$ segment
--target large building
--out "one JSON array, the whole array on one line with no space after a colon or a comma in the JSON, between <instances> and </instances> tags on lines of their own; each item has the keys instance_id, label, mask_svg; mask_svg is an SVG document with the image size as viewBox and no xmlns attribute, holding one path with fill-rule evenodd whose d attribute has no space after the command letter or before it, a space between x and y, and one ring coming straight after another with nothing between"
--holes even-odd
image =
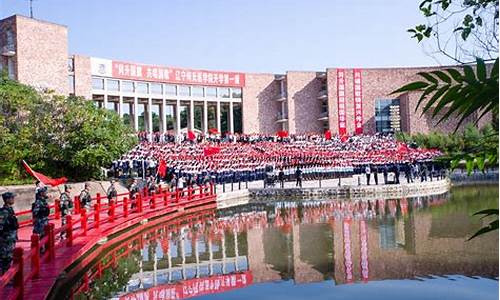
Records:
<instances>
[{"instance_id":1,"label":"large building","mask_svg":"<svg viewBox=\"0 0 500 300\"><path fill-rule=\"evenodd\" d=\"M419 93L391 95L392 91L417 78L416 73L437 68L329 68L319 71L289 71L283 74L249 73L218 71L196 70L118 61L68 53L68 27L17 15L0 20L0 69L5 69L11 78L40 89L52 90L59 94L81 96L93 101L100 107L114 110L137 131L166 131L179 132L187 130L206 132L215 129L219 132L233 132L273 134L283 129L292 134L319 133L329 130L333 133L350 134L402 131L412 133L436 130L447 132L455 128L456 120L436 125L430 114L421 115L421 111L415 111Z\"/></svg>"}]
</instances>

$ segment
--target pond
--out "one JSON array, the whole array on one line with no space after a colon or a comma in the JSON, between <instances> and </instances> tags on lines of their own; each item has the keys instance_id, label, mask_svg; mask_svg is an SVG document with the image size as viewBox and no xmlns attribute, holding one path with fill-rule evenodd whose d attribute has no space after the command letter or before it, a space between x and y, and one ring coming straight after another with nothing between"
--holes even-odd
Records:
<instances>
[{"instance_id":1,"label":"pond","mask_svg":"<svg viewBox=\"0 0 500 300\"><path fill-rule=\"evenodd\" d=\"M481 209L498 207L498 186L493 186L455 187L447 194L405 199L321 200L288 200L253 202L225 209L200 211L150 228L119 243L107 246L106 252L75 274L71 272L58 281L49 298L54 299L69 298L72 294L75 299L179 299L186 298L213 299L484 299L498 299L498 232L489 233L467 242L469 237L488 221L471 215Z\"/></svg>"}]
</instances>

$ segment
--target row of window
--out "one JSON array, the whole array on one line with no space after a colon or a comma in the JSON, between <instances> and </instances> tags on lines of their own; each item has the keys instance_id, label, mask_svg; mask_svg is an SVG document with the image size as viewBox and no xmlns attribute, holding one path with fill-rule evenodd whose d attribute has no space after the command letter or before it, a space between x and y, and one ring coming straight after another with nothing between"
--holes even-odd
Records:
<instances>
[{"instance_id":1,"label":"row of window","mask_svg":"<svg viewBox=\"0 0 500 300\"><path fill-rule=\"evenodd\" d=\"M210 87L178 85L155 83L138 82L128 81L121 81L121 87L120 85L120 81L115 79L107 79L96 77L92 77L92 88L95 90L105 90L105 84L104 80L106 80L106 91L113 91L132 92L147 94L163 95L163 91L165 90L165 94L169 96L205 97L218 98L235 98L240 99L242 96L242 92L241 88Z\"/></svg>"}]
</instances>

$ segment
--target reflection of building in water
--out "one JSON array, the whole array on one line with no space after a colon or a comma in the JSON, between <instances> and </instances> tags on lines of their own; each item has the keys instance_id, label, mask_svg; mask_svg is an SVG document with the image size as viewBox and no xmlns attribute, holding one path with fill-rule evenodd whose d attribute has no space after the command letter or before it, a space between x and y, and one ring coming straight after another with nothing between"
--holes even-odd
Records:
<instances>
[{"instance_id":1,"label":"reflection of building in water","mask_svg":"<svg viewBox=\"0 0 500 300\"><path fill-rule=\"evenodd\" d=\"M234 285L224 286L209 291L204 289L204 293L220 292L230 288L242 287L251 283L293 279L295 283L315 282L331 278L338 284L360 281L411 278L430 274L439 275L454 274L490 276L498 276L498 237L486 239L480 238L465 243L467 236L477 228L467 217L449 210L442 214L435 208L431 211L427 208L444 204L446 197L442 196L411 199L364 201L323 201L254 203L242 206L218 210L215 218L187 224L165 225L163 231L145 235L139 265L139 270L128 282L125 293L137 294L139 290L163 287L164 291L174 286L187 293L186 286L204 285L200 279L220 280L246 274L242 285L234 279ZM455 222L468 224L467 228L459 227L460 234L452 234L449 223L440 222L443 214L448 218L459 216Z\"/></svg>"}]
</instances>

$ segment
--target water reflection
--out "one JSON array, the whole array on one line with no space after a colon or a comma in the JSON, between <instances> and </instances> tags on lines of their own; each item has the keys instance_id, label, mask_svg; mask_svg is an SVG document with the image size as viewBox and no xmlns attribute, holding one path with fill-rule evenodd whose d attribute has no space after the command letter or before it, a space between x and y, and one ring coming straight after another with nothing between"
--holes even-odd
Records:
<instances>
[{"instance_id":1,"label":"water reflection","mask_svg":"<svg viewBox=\"0 0 500 300\"><path fill-rule=\"evenodd\" d=\"M332 279L336 285L390 279L420 279L430 276L458 275L492 277L498 277L498 235L492 234L465 243L466 238L481 226L479 219L472 219L470 210L476 211L478 206L492 207L496 199L471 204L469 199L454 198L450 202L448 194L408 199L356 201L291 201L252 203L227 209L203 211L152 228L111 249L106 256L96 261L71 285L75 298L156 299L177 299L222 292L261 282L291 280L295 283L319 282Z\"/></svg>"}]
</instances>

